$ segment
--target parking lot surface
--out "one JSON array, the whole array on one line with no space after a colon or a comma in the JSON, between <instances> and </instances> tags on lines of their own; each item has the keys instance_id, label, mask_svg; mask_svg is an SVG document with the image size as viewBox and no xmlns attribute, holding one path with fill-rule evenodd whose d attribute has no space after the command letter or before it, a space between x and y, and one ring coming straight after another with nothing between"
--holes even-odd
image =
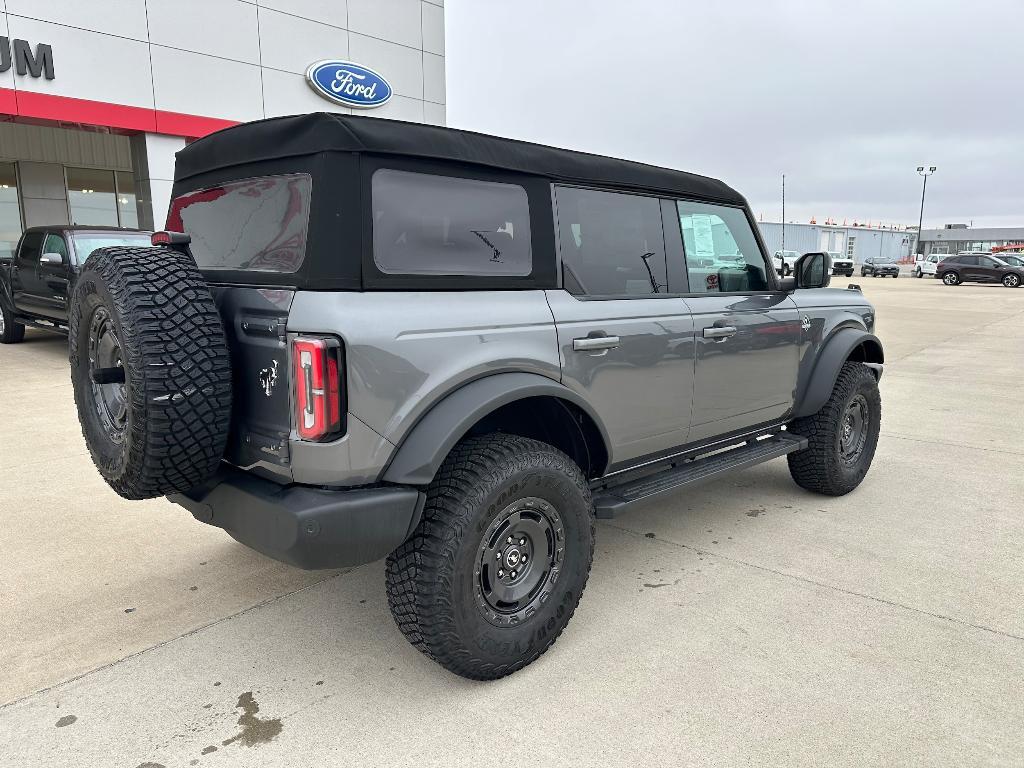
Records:
<instances>
[{"instance_id":1,"label":"parking lot surface","mask_svg":"<svg viewBox=\"0 0 1024 768\"><path fill-rule=\"evenodd\" d=\"M392 622L384 597L382 562L341 572L300 572L255 554L165 500L125 503L106 487L89 460L74 412L63 339L31 331L23 345L0 348L0 763L15 766L454 765L520 763L539 765L1024 765L1024 442L1024 290L985 286L950 287L905 277L898 280L854 277L877 307L879 335L886 349L882 433L873 468L861 488L843 498L818 497L796 487L781 459L599 524L594 569L582 603L565 633L540 661L501 682L475 683L452 676L408 646Z\"/></svg>"}]
</instances>

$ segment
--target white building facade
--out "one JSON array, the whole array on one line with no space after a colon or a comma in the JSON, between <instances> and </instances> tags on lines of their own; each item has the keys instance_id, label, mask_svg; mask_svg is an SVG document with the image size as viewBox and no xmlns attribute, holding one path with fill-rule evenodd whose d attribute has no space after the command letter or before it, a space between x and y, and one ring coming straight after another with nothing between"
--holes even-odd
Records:
<instances>
[{"instance_id":1,"label":"white building facade","mask_svg":"<svg viewBox=\"0 0 1024 768\"><path fill-rule=\"evenodd\" d=\"M445 124L444 0L32 0L0 0L0 258L10 251L24 227L65 223L162 228L169 202L175 152L191 140L236 123L282 115L319 111L345 112L441 125ZM354 108L331 100L310 86L306 75L312 64L325 61L364 68L379 75L390 98L373 108Z\"/></svg>"},{"instance_id":2,"label":"white building facade","mask_svg":"<svg viewBox=\"0 0 1024 768\"><path fill-rule=\"evenodd\" d=\"M783 237L785 242L784 249L802 253L818 251L839 252L859 264L869 257L879 257L900 261L912 260L913 249L916 242L916 233L908 230L846 226L790 223L784 225L774 222L758 222L761 232L770 253L783 249Z\"/></svg>"}]
</instances>

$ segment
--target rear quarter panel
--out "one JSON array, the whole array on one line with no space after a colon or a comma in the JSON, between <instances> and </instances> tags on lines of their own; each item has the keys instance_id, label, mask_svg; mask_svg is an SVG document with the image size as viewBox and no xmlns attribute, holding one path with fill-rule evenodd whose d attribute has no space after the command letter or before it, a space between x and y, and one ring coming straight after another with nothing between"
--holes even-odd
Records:
<instances>
[{"instance_id":1,"label":"rear quarter panel","mask_svg":"<svg viewBox=\"0 0 1024 768\"><path fill-rule=\"evenodd\" d=\"M530 291L404 292L327 292L301 291L296 294L288 322L289 333L329 333L339 336L345 344L347 403L348 414L367 428L367 436L376 434L386 442L360 454L361 468L351 466L350 459L339 454L335 482L374 482L390 457L389 447L397 446L424 413L448 393L475 379L509 370L537 373L558 382L560 377L559 356L553 318L542 291ZM323 477L332 464L330 459L316 462L324 468L315 481L301 476L303 462L297 454L294 469L297 482L330 482ZM316 446L322 455L331 444Z\"/></svg>"}]
</instances>

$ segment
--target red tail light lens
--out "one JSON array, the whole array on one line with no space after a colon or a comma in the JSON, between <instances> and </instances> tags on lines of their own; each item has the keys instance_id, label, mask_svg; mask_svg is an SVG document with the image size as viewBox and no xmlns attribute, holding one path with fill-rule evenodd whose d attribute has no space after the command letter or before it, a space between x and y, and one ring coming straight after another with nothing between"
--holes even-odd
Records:
<instances>
[{"instance_id":1,"label":"red tail light lens","mask_svg":"<svg viewBox=\"0 0 1024 768\"><path fill-rule=\"evenodd\" d=\"M341 434L343 409L341 385L341 344L335 339L315 337L298 337L293 340L292 349L296 398L296 431L302 440L321 441Z\"/></svg>"},{"instance_id":2,"label":"red tail light lens","mask_svg":"<svg viewBox=\"0 0 1024 768\"><path fill-rule=\"evenodd\" d=\"M151 239L152 246L186 246L190 244L190 235L181 232L165 231L152 232Z\"/></svg>"}]
</instances>

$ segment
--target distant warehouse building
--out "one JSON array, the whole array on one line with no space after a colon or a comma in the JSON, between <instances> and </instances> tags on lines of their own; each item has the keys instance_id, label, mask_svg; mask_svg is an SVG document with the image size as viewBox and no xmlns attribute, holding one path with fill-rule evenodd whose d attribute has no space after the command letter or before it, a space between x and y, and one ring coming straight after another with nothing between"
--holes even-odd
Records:
<instances>
[{"instance_id":1,"label":"distant warehouse building","mask_svg":"<svg viewBox=\"0 0 1024 768\"><path fill-rule=\"evenodd\" d=\"M870 257L881 257L901 261L911 259L916 236L915 232L903 229L875 228L860 226L843 226L828 224L808 224L786 223L784 227L785 245L783 249L783 224L774 222L758 222L761 232L770 253L784 249L803 253L815 251L839 252L853 259L858 265Z\"/></svg>"},{"instance_id":2,"label":"distant warehouse building","mask_svg":"<svg viewBox=\"0 0 1024 768\"><path fill-rule=\"evenodd\" d=\"M922 235L922 242L925 254L953 254L963 251L1022 250L1012 247L1016 245L1024 247L1024 227L976 228L964 225L950 224L941 229L924 229Z\"/></svg>"}]
</instances>

